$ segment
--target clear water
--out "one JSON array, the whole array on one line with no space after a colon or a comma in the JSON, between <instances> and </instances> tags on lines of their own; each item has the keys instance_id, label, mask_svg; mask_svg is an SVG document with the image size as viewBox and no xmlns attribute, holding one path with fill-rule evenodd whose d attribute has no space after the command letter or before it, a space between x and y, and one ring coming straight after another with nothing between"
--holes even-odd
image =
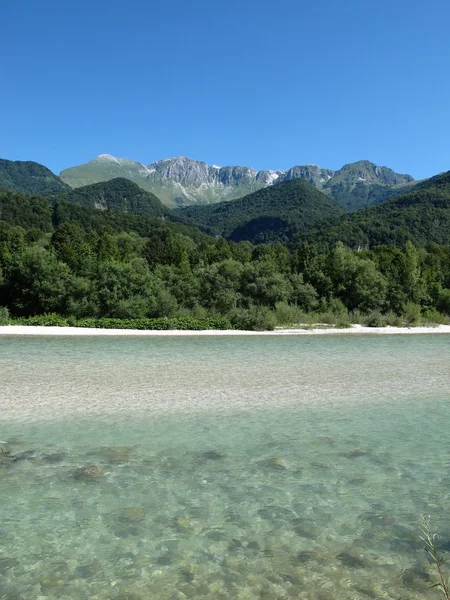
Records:
<instances>
[{"instance_id":1,"label":"clear water","mask_svg":"<svg viewBox=\"0 0 450 600\"><path fill-rule=\"evenodd\" d=\"M337 337L212 337L150 338L0 337L0 439L7 441L0 456L0 598L9 600L58 598L108 600L171 599L335 599L376 598L409 599L440 596L428 586L436 581L419 536L420 514L431 514L442 549L450 549L450 490L448 428L450 413L450 339L444 335L423 336Z\"/></svg>"}]
</instances>

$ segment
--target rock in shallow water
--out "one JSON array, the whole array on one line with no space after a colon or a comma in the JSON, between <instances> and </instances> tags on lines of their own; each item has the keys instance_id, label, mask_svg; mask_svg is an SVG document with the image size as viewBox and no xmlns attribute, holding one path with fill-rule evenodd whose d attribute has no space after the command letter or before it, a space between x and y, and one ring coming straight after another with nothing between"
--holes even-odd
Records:
<instances>
[{"instance_id":1,"label":"rock in shallow water","mask_svg":"<svg viewBox=\"0 0 450 600\"><path fill-rule=\"evenodd\" d=\"M258 466L273 470L279 470L281 471L289 469L286 463L283 459L278 457L273 457L275 458L271 458L263 460L257 463L259 465Z\"/></svg>"},{"instance_id":2,"label":"rock in shallow water","mask_svg":"<svg viewBox=\"0 0 450 600\"><path fill-rule=\"evenodd\" d=\"M57 452L59 453L54 453L47 455L43 455L42 458L43 461L49 463L56 463L61 462L67 457L67 453L63 452Z\"/></svg>"},{"instance_id":3,"label":"rock in shallow water","mask_svg":"<svg viewBox=\"0 0 450 600\"><path fill-rule=\"evenodd\" d=\"M95 465L90 465L81 467L73 471L72 475L76 480L87 481L94 481L99 479L103 474L103 472L101 468Z\"/></svg>"},{"instance_id":4,"label":"rock in shallow water","mask_svg":"<svg viewBox=\"0 0 450 600\"><path fill-rule=\"evenodd\" d=\"M363 451L358 448L349 451L341 452L338 455L349 459L352 459L368 455L368 452Z\"/></svg>"},{"instance_id":5,"label":"rock in shallow water","mask_svg":"<svg viewBox=\"0 0 450 600\"><path fill-rule=\"evenodd\" d=\"M0 558L0 574L3 574L10 569L18 565L19 562L18 559L11 557L2 557L4 558Z\"/></svg>"},{"instance_id":6,"label":"rock in shallow water","mask_svg":"<svg viewBox=\"0 0 450 600\"><path fill-rule=\"evenodd\" d=\"M132 457L132 447L112 447L103 449L98 453L102 456L105 461L110 463L115 464L125 463L130 461Z\"/></svg>"},{"instance_id":7,"label":"rock in shallow water","mask_svg":"<svg viewBox=\"0 0 450 600\"><path fill-rule=\"evenodd\" d=\"M220 460L226 457L226 455L216 450L210 450L208 451L207 451L202 454L202 458L209 460Z\"/></svg>"},{"instance_id":8,"label":"rock in shallow water","mask_svg":"<svg viewBox=\"0 0 450 600\"><path fill-rule=\"evenodd\" d=\"M120 510L118 515L118 519L123 522L131 522L129 523L138 522L144 520L145 516L145 508L141 506L134 506L132 507L127 507Z\"/></svg>"},{"instance_id":9,"label":"rock in shallow water","mask_svg":"<svg viewBox=\"0 0 450 600\"><path fill-rule=\"evenodd\" d=\"M402 574L402 581L406 588L417 591L424 592L429 589L430 585L434 583L431 579L430 574L425 571L419 566L405 570Z\"/></svg>"}]
</instances>

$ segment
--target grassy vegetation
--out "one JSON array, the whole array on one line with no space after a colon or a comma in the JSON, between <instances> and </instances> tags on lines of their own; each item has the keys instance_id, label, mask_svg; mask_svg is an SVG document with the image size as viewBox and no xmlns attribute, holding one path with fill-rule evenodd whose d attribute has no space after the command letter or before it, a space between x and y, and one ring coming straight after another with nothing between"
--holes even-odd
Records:
<instances>
[{"instance_id":1,"label":"grassy vegetation","mask_svg":"<svg viewBox=\"0 0 450 600\"><path fill-rule=\"evenodd\" d=\"M65 317L54 313L35 316L10 319L3 322L3 324L10 325L41 326L51 327L55 326L60 327L72 327L106 329L158 330L222 330L233 329L230 321L224 318L213 318L197 319L193 317L151 318L127 319L101 318L83 318L79 319L72 317ZM1 307L0 310L0 324L2 324L1 320Z\"/></svg>"},{"instance_id":2,"label":"grassy vegetation","mask_svg":"<svg viewBox=\"0 0 450 600\"><path fill-rule=\"evenodd\" d=\"M437 588L441 590L446 600L450 600L450 578L446 579L444 575L442 567L443 561L443 555L440 555L436 544L437 537L438 537L436 533L431 533L430 524L430 517L422 516L420 529L422 534L421 538L425 544L425 548L435 568L439 580L434 584L430 588Z\"/></svg>"}]
</instances>

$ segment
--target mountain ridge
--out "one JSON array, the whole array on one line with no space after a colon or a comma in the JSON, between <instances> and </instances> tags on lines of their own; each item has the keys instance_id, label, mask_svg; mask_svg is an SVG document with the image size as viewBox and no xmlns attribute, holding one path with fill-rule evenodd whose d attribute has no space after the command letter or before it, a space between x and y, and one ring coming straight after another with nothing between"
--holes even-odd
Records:
<instances>
[{"instance_id":1,"label":"mountain ridge","mask_svg":"<svg viewBox=\"0 0 450 600\"><path fill-rule=\"evenodd\" d=\"M347 210L353 210L382 201L396 193L396 188L413 183L415 179L409 175L395 173L392 169L365 160L349 164L336 171L311 164L294 166L286 170L257 170L244 166L225 166L209 165L203 161L197 161L184 156L173 157L153 162L148 165L126 158L117 158L107 154L101 154L85 164L69 168L61 172L62 181L75 188L119 177L123 177L137 183L141 188L154 194L166 205L172 207L181 207L196 204L211 204L222 201L240 198L271 185L292 179L305 179L317 188L335 199Z\"/></svg>"},{"instance_id":2,"label":"mountain ridge","mask_svg":"<svg viewBox=\"0 0 450 600\"><path fill-rule=\"evenodd\" d=\"M0 159L0 192L7 191L13 191L19 193L34 194L50 196L69 191L71 188L61 180L61 179L45 166L33 161L11 161L4 159Z\"/></svg>"}]
</instances>

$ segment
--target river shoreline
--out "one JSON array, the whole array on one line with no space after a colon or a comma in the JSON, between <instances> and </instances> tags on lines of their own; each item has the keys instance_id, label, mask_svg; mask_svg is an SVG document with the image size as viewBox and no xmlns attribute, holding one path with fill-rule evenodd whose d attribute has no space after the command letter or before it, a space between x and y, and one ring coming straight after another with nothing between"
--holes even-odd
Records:
<instances>
[{"instance_id":1,"label":"river shoreline","mask_svg":"<svg viewBox=\"0 0 450 600\"><path fill-rule=\"evenodd\" d=\"M178 336L228 336L295 335L391 335L420 334L450 334L450 325L399 327L388 326L384 327L371 327L354 324L348 328L320 327L308 326L304 329L298 328L275 329L274 331L212 330L144 330L122 329L112 329L42 326L24 326L14 325L0 326L0 336L11 335L54 336Z\"/></svg>"}]
</instances>

